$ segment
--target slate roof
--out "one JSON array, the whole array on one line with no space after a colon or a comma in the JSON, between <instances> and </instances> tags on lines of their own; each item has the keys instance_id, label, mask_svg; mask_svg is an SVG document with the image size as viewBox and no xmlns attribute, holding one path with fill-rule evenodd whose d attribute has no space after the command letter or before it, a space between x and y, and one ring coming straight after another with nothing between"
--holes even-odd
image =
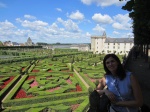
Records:
<instances>
[{"instance_id":1,"label":"slate roof","mask_svg":"<svg viewBox=\"0 0 150 112\"><path fill-rule=\"evenodd\" d=\"M106 38L105 43L134 43L134 38L108 38L110 37Z\"/></svg>"},{"instance_id":2,"label":"slate roof","mask_svg":"<svg viewBox=\"0 0 150 112\"><path fill-rule=\"evenodd\" d=\"M13 45L18 45L20 44L16 42L12 42Z\"/></svg>"},{"instance_id":3,"label":"slate roof","mask_svg":"<svg viewBox=\"0 0 150 112\"><path fill-rule=\"evenodd\" d=\"M32 42L31 38L29 37L27 41L28 42Z\"/></svg>"}]
</instances>

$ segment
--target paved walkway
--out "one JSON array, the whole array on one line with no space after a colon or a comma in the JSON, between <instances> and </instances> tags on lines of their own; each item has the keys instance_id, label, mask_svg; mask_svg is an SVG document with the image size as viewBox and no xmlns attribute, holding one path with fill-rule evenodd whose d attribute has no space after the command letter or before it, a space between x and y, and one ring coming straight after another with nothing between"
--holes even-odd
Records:
<instances>
[{"instance_id":1,"label":"paved walkway","mask_svg":"<svg viewBox=\"0 0 150 112\"><path fill-rule=\"evenodd\" d=\"M144 58L140 57L139 57L135 60L132 59L132 57L129 57L129 61L128 59L126 67L129 71L133 72L133 73L137 78L140 84L143 96L144 102L146 104L150 107L150 72L149 63L147 62L145 62Z\"/></svg>"}]
</instances>

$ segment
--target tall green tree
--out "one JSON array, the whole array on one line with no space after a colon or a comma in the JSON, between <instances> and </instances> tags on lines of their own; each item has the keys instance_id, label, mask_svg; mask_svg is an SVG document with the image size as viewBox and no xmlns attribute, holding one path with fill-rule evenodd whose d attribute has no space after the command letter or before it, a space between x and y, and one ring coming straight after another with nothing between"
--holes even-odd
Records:
<instances>
[{"instance_id":1,"label":"tall green tree","mask_svg":"<svg viewBox=\"0 0 150 112\"><path fill-rule=\"evenodd\" d=\"M0 40L0 46L3 46L3 44Z\"/></svg>"},{"instance_id":2,"label":"tall green tree","mask_svg":"<svg viewBox=\"0 0 150 112\"><path fill-rule=\"evenodd\" d=\"M124 10L130 11L129 12L129 16L133 21L133 26L132 24L133 29L134 39L134 44L144 46L144 48L147 48L143 51L145 55L145 60L148 61L148 45L150 45L150 0L130 0L121 8ZM120 0L118 1L122 1L124 0Z\"/></svg>"}]
</instances>

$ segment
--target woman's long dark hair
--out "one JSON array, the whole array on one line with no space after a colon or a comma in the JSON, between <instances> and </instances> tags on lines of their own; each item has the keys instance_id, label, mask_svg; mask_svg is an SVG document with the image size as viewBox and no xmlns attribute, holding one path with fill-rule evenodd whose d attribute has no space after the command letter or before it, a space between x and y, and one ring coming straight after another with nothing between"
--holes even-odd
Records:
<instances>
[{"instance_id":1,"label":"woman's long dark hair","mask_svg":"<svg viewBox=\"0 0 150 112\"><path fill-rule=\"evenodd\" d=\"M126 76L125 70L122 65L120 59L114 54L108 54L104 57L103 62L104 69L107 75L111 74L111 73L106 66L106 60L111 57L115 59L118 63L118 65L117 69L116 74L120 79L121 80L123 80Z\"/></svg>"}]
</instances>

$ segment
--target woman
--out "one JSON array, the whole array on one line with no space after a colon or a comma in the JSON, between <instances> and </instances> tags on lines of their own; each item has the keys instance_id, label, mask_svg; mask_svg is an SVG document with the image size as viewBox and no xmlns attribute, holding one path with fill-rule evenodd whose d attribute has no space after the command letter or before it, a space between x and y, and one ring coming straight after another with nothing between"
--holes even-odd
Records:
<instances>
[{"instance_id":1,"label":"woman","mask_svg":"<svg viewBox=\"0 0 150 112\"><path fill-rule=\"evenodd\" d=\"M101 80L96 90L101 96L104 92L107 95L111 102L110 111L111 112L138 112L138 108L143 105L143 99L140 87L138 82L134 76L133 76L131 72L125 71L118 57L114 54L107 54L104 58L103 63L104 69L106 73L102 79ZM104 88L106 85L108 89L104 89Z\"/></svg>"}]
</instances>

